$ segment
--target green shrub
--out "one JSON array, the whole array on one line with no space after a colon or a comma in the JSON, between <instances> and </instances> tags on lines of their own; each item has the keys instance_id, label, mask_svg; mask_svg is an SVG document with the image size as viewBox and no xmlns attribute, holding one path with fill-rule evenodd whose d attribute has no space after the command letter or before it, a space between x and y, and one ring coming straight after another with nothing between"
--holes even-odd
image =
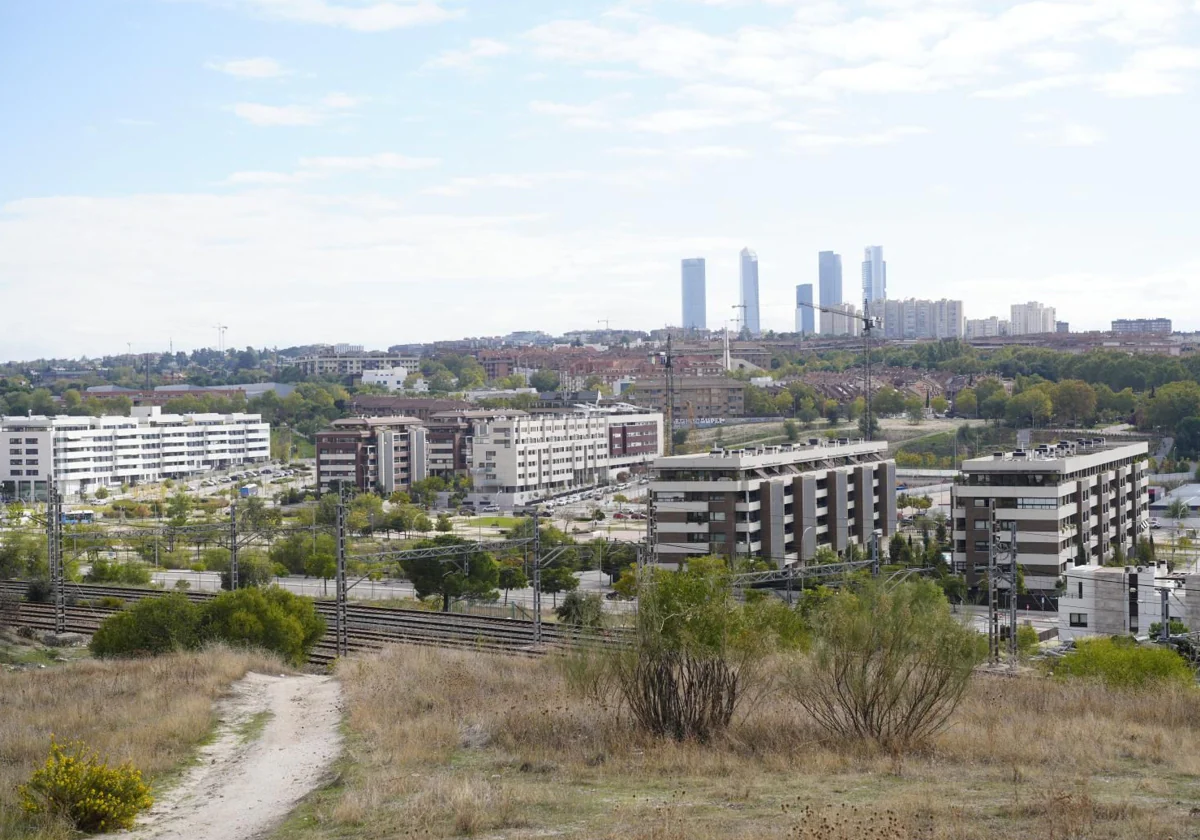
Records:
<instances>
[{"instance_id":1,"label":"green shrub","mask_svg":"<svg viewBox=\"0 0 1200 840\"><path fill-rule=\"evenodd\" d=\"M122 609L125 605L124 600L116 596L102 596L93 601L93 606L97 608L111 610L117 610Z\"/></svg>"},{"instance_id":2,"label":"green shrub","mask_svg":"<svg viewBox=\"0 0 1200 840\"><path fill-rule=\"evenodd\" d=\"M1096 679L1111 687L1138 688L1162 682L1194 683L1195 676L1185 660L1175 651L1157 645L1140 645L1128 638L1097 638L1076 641L1076 649L1053 664L1053 674L1060 677Z\"/></svg>"},{"instance_id":3,"label":"green shrub","mask_svg":"<svg viewBox=\"0 0 1200 840\"><path fill-rule=\"evenodd\" d=\"M1018 651L1021 656L1030 656L1038 650L1040 642L1037 630L1030 625L1020 625L1017 630L1017 641Z\"/></svg>"},{"instance_id":4,"label":"green shrub","mask_svg":"<svg viewBox=\"0 0 1200 840\"><path fill-rule=\"evenodd\" d=\"M603 611L600 596L595 594L583 595L577 592L570 592L565 597L562 603L556 610L556 614L562 623L576 627L599 628L603 625Z\"/></svg>"},{"instance_id":5,"label":"green shrub","mask_svg":"<svg viewBox=\"0 0 1200 840\"><path fill-rule=\"evenodd\" d=\"M49 580L42 578L35 578L28 583L26 590L26 600L32 603L50 603L53 594L51 585Z\"/></svg>"},{"instance_id":6,"label":"green shrub","mask_svg":"<svg viewBox=\"0 0 1200 840\"><path fill-rule=\"evenodd\" d=\"M198 627L200 620L200 610L180 593L139 600L129 608L106 618L93 636L89 647L93 654L100 657L112 657L161 654L179 650L193 649L199 645Z\"/></svg>"},{"instance_id":7,"label":"green shrub","mask_svg":"<svg viewBox=\"0 0 1200 840\"><path fill-rule=\"evenodd\" d=\"M115 583L131 585L146 585L150 583L151 577L150 570L143 564L135 562L120 562L98 557L92 564L91 569L85 577L86 581L92 583Z\"/></svg>"},{"instance_id":8,"label":"green shrub","mask_svg":"<svg viewBox=\"0 0 1200 840\"><path fill-rule=\"evenodd\" d=\"M278 587L241 589L222 593L205 605L200 630L202 637L237 644L261 647L279 654L294 664L302 664L315 644L325 632L326 622L316 611L311 599L300 597Z\"/></svg>"},{"instance_id":9,"label":"green shrub","mask_svg":"<svg viewBox=\"0 0 1200 840\"><path fill-rule=\"evenodd\" d=\"M96 754L78 742L62 746L52 739L50 755L43 766L34 772L29 782L18 789L26 813L65 818L80 832L97 833L131 828L138 813L151 807L153 800L140 772L129 763L112 768Z\"/></svg>"}]
</instances>

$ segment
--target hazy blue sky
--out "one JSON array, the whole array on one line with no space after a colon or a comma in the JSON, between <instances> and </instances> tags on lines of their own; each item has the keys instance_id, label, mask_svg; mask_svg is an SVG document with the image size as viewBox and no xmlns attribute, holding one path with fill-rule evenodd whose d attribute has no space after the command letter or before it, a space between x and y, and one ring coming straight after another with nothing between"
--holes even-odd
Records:
<instances>
[{"instance_id":1,"label":"hazy blue sky","mask_svg":"<svg viewBox=\"0 0 1200 840\"><path fill-rule=\"evenodd\" d=\"M863 246L884 246L890 297L962 297L968 317L1006 316L1009 303L1040 299L1076 328L1102 327L1114 316L1172 316L1178 328L1200 328L1197 239L1200 130L1200 4L1194 0L607 0L0 0L0 358L90 353L213 345L219 321L235 346L347 341L375 345L532 329L590 328L600 319L639 329L679 322L680 258L707 257L710 327L730 319L737 294L737 252L746 245L759 253L763 328L791 329L795 284L816 281L818 250L842 252L848 297L857 295Z\"/></svg>"}]
</instances>

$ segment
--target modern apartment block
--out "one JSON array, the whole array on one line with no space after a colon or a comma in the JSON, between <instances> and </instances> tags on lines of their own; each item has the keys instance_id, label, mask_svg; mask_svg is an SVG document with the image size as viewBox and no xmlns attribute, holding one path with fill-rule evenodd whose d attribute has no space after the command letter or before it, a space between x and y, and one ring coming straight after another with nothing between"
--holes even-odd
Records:
<instances>
[{"instance_id":1,"label":"modern apartment block","mask_svg":"<svg viewBox=\"0 0 1200 840\"><path fill-rule=\"evenodd\" d=\"M883 337L890 339L930 339L963 338L965 333L964 302L957 300L886 299L872 304L872 314L883 318Z\"/></svg>"},{"instance_id":2,"label":"modern apartment block","mask_svg":"<svg viewBox=\"0 0 1200 840\"><path fill-rule=\"evenodd\" d=\"M895 463L888 458L886 442L811 439L808 443L665 457L654 461L650 487L654 508L655 549L660 564L677 564L694 555L765 558L781 565L812 559L820 545L844 554L853 546L866 547L877 530L884 541L896 531Z\"/></svg>"},{"instance_id":3,"label":"modern apartment block","mask_svg":"<svg viewBox=\"0 0 1200 840\"><path fill-rule=\"evenodd\" d=\"M316 434L317 481L322 493L343 484L350 484L363 491L379 490L386 495L409 487L411 483L428 477L428 456L426 430L419 419L408 417L342 418L333 422L330 428Z\"/></svg>"},{"instance_id":4,"label":"modern apartment block","mask_svg":"<svg viewBox=\"0 0 1200 840\"><path fill-rule=\"evenodd\" d=\"M1010 335L1010 321L992 316L984 319L970 319L966 321L965 334L965 339L988 338Z\"/></svg>"},{"instance_id":5,"label":"modern apartment block","mask_svg":"<svg viewBox=\"0 0 1200 840\"><path fill-rule=\"evenodd\" d=\"M529 413L514 411L502 416L475 422L471 458L474 489L468 500L479 504L522 505L583 488L592 487L615 478L618 473L646 467L663 452L663 418L660 413L615 407L582 410L566 413Z\"/></svg>"},{"instance_id":6,"label":"modern apartment block","mask_svg":"<svg viewBox=\"0 0 1200 840\"><path fill-rule=\"evenodd\" d=\"M1013 336L1052 333L1056 332L1056 316L1054 307L1045 306L1035 301L1022 304L1015 304L1010 307L1010 327L1009 334Z\"/></svg>"},{"instance_id":7,"label":"modern apartment block","mask_svg":"<svg viewBox=\"0 0 1200 840\"><path fill-rule=\"evenodd\" d=\"M761 335L760 307L759 290L759 266L757 254L748 248L744 248L740 253L740 304L742 308L743 320L743 327L748 330L753 338Z\"/></svg>"},{"instance_id":8,"label":"modern apartment block","mask_svg":"<svg viewBox=\"0 0 1200 840\"><path fill-rule=\"evenodd\" d=\"M810 336L815 334L815 311L812 307L813 303L813 284L802 284L796 286L795 332L802 336Z\"/></svg>"},{"instance_id":9,"label":"modern apartment block","mask_svg":"<svg viewBox=\"0 0 1200 840\"><path fill-rule=\"evenodd\" d=\"M410 373L418 372L421 362L417 357L400 356L378 353L349 352L339 353L330 348L315 354L299 357L290 361L290 365L299 369L304 375L313 376L331 375L342 376L352 376L362 374L366 371L400 368Z\"/></svg>"},{"instance_id":10,"label":"modern apartment block","mask_svg":"<svg viewBox=\"0 0 1200 840\"><path fill-rule=\"evenodd\" d=\"M406 379L415 372L407 367L390 367L363 371L362 376L362 385L375 384L382 385L389 391L401 391L405 389Z\"/></svg>"},{"instance_id":11,"label":"modern apartment block","mask_svg":"<svg viewBox=\"0 0 1200 840\"><path fill-rule=\"evenodd\" d=\"M820 332L822 336L836 337L841 336L858 336L861 332L861 322L858 316L858 308L852 304L844 303L831 306L834 312L822 311L820 319Z\"/></svg>"},{"instance_id":12,"label":"modern apartment block","mask_svg":"<svg viewBox=\"0 0 1200 840\"><path fill-rule=\"evenodd\" d=\"M887 265L883 257L883 250L881 246L868 246L864 252L864 260L862 266L862 292L864 301L881 301L887 299Z\"/></svg>"},{"instance_id":13,"label":"modern apartment block","mask_svg":"<svg viewBox=\"0 0 1200 840\"><path fill-rule=\"evenodd\" d=\"M745 382L721 376L676 376L674 380L673 403L673 415L677 420L691 416L697 418L721 418L742 417L745 412ZM666 410L666 385L664 377L637 378L623 393L622 397L637 405L660 413Z\"/></svg>"},{"instance_id":14,"label":"modern apartment block","mask_svg":"<svg viewBox=\"0 0 1200 840\"><path fill-rule=\"evenodd\" d=\"M706 329L706 289L705 260L701 258L682 259L682 315L681 326L685 329Z\"/></svg>"},{"instance_id":15,"label":"modern apartment block","mask_svg":"<svg viewBox=\"0 0 1200 840\"><path fill-rule=\"evenodd\" d=\"M1103 567L1087 566L1068 569L1065 575L1065 586L1058 602L1059 638L1065 641L1087 636L1146 635L1153 624L1162 620L1162 604L1157 585L1170 585L1166 564L1143 567ZM1186 602L1183 591L1169 593L1168 612L1171 617L1187 621ZM1191 576L1196 583L1200 583L1200 576Z\"/></svg>"},{"instance_id":16,"label":"modern apartment block","mask_svg":"<svg viewBox=\"0 0 1200 840\"><path fill-rule=\"evenodd\" d=\"M1168 318L1156 318L1152 319L1119 319L1111 321L1111 331L1116 334L1161 334L1168 335L1172 333L1172 321Z\"/></svg>"},{"instance_id":17,"label":"modern apartment block","mask_svg":"<svg viewBox=\"0 0 1200 840\"><path fill-rule=\"evenodd\" d=\"M270 459L270 427L256 414L163 414L158 406L135 407L130 417L42 416L0 418L0 445L5 453L0 459L0 494L10 499L45 500L51 480L60 494L70 496L116 486L181 478L241 464L261 462Z\"/></svg>"},{"instance_id":18,"label":"modern apartment block","mask_svg":"<svg viewBox=\"0 0 1200 840\"><path fill-rule=\"evenodd\" d=\"M1016 522L1019 565L1030 593L1052 594L1068 570L1077 566L1101 566L1112 560L1118 547L1126 558L1133 556L1138 536L1148 528L1148 444L1144 442L1110 445L1100 438L1086 438L965 460L962 465L963 483L954 486L952 504L955 567L965 570L969 589L985 585L992 520L1003 530Z\"/></svg>"}]
</instances>

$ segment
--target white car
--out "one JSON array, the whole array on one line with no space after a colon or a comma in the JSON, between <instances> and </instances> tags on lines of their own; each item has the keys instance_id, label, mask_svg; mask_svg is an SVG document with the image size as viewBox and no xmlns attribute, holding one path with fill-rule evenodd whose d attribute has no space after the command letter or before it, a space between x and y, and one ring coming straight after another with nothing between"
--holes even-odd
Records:
<instances>
[{"instance_id":1,"label":"white car","mask_svg":"<svg viewBox=\"0 0 1200 840\"><path fill-rule=\"evenodd\" d=\"M1156 529L1160 528L1160 524L1159 519L1155 517L1151 517L1149 520L1149 527L1152 529Z\"/></svg>"}]
</instances>

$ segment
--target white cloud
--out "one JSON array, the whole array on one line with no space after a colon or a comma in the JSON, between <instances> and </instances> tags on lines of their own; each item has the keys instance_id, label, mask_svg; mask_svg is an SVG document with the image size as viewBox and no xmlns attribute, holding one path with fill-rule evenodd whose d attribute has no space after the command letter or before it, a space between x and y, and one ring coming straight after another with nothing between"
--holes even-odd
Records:
<instances>
[{"instance_id":1,"label":"white cloud","mask_svg":"<svg viewBox=\"0 0 1200 840\"><path fill-rule=\"evenodd\" d=\"M797 134L789 139L789 144L798 149L813 151L822 151L842 147L866 147L888 145L898 142L904 138L929 133L929 128L913 125L900 125L877 131L858 134L804 133Z\"/></svg>"},{"instance_id":2,"label":"white cloud","mask_svg":"<svg viewBox=\"0 0 1200 840\"><path fill-rule=\"evenodd\" d=\"M1186 88L1187 78L1184 72L1200 68L1200 49L1171 46L1165 46L1145 49L1134 53L1119 71L1102 75L1099 79L1098 88L1111 96L1124 97L1153 96L1182 93Z\"/></svg>"},{"instance_id":3,"label":"white cloud","mask_svg":"<svg viewBox=\"0 0 1200 840\"><path fill-rule=\"evenodd\" d=\"M312 175L306 172L297 172L289 173L270 171L244 171L232 173L223 183L231 185L278 186L295 184L311 179Z\"/></svg>"},{"instance_id":4,"label":"white cloud","mask_svg":"<svg viewBox=\"0 0 1200 840\"><path fill-rule=\"evenodd\" d=\"M665 150L657 147L635 146L620 146L610 148L606 150L606 154L621 157L641 158L652 157L659 157L665 154Z\"/></svg>"},{"instance_id":5,"label":"white cloud","mask_svg":"<svg viewBox=\"0 0 1200 840\"><path fill-rule=\"evenodd\" d=\"M437 158L421 157L412 157L394 153L380 153L366 156L342 156L301 158L300 165L302 169L311 170L338 171L402 170L421 170L437 167L441 161Z\"/></svg>"},{"instance_id":6,"label":"white cloud","mask_svg":"<svg viewBox=\"0 0 1200 840\"><path fill-rule=\"evenodd\" d=\"M586 129L605 129L611 127L612 121L610 106L617 97L610 97L605 99L579 104L565 103L541 100L535 100L529 104L530 111L537 114L559 117L568 127Z\"/></svg>"},{"instance_id":7,"label":"white cloud","mask_svg":"<svg viewBox=\"0 0 1200 840\"><path fill-rule=\"evenodd\" d=\"M683 153L690 157L713 159L744 159L751 156L747 149L737 147L714 145L686 148Z\"/></svg>"},{"instance_id":8,"label":"white cloud","mask_svg":"<svg viewBox=\"0 0 1200 840\"><path fill-rule=\"evenodd\" d=\"M340 92L336 92L326 95L321 99L321 103L324 107L337 110L344 110L356 108L368 100L364 97L356 97Z\"/></svg>"},{"instance_id":9,"label":"white cloud","mask_svg":"<svg viewBox=\"0 0 1200 840\"><path fill-rule=\"evenodd\" d=\"M1033 95L1045 91L1077 86L1084 84L1089 80L1088 76L1077 74L1063 74L1024 81L1001 87L982 90L974 92L972 96L978 98L1002 99L1021 98Z\"/></svg>"},{"instance_id":10,"label":"white cloud","mask_svg":"<svg viewBox=\"0 0 1200 840\"><path fill-rule=\"evenodd\" d=\"M326 115L318 109L300 105L276 106L254 103L237 103L232 110L237 116L253 125L266 127L287 126L314 126L324 121Z\"/></svg>"},{"instance_id":11,"label":"white cloud","mask_svg":"<svg viewBox=\"0 0 1200 840\"><path fill-rule=\"evenodd\" d=\"M1084 147L1096 145L1104 140L1104 134L1097 128L1054 114L1030 114L1025 116L1025 121L1036 127L1024 133L1024 139L1038 145L1062 147Z\"/></svg>"},{"instance_id":12,"label":"white cloud","mask_svg":"<svg viewBox=\"0 0 1200 840\"><path fill-rule=\"evenodd\" d=\"M218 62L210 62L205 65L206 68L241 78L265 79L282 77L291 74L279 62L273 59L264 57L237 59Z\"/></svg>"},{"instance_id":13,"label":"white cloud","mask_svg":"<svg viewBox=\"0 0 1200 840\"><path fill-rule=\"evenodd\" d=\"M427 188L422 192L427 195L447 197L460 197L478 189L507 189L528 190L552 182L584 180L591 176L587 173L580 171L564 171L558 172L519 173L512 174L498 173L479 176L469 176L457 177L444 184Z\"/></svg>"},{"instance_id":14,"label":"white cloud","mask_svg":"<svg viewBox=\"0 0 1200 840\"><path fill-rule=\"evenodd\" d=\"M465 48L444 51L426 63L425 67L431 69L451 69L463 71L478 71L485 61L510 54L513 48L501 41L489 38L473 38Z\"/></svg>"},{"instance_id":15,"label":"white cloud","mask_svg":"<svg viewBox=\"0 0 1200 840\"><path fill-rule=\"evenodd\" d=\"M440 0L396 0L392 2L336 2L332 0L230 0L236 6L274 18L282 20L339 27L362 32L377 32L443 22L462 16L462 11L447 9Z\"/></svg>"},{"instance_id":16,"label":"white cloud","mask_svg":"<svg viewBox=\"0 0 1200 840\"><path fill-rule=\"evenodd\" d=\"M1020 56L1020 62L1033 69L1051 73L1063 73L1076 67L1080 62L1079 56L1075 53L1062 50L1040 50L1027 53Z\"/></svg>"}]
</instances>

